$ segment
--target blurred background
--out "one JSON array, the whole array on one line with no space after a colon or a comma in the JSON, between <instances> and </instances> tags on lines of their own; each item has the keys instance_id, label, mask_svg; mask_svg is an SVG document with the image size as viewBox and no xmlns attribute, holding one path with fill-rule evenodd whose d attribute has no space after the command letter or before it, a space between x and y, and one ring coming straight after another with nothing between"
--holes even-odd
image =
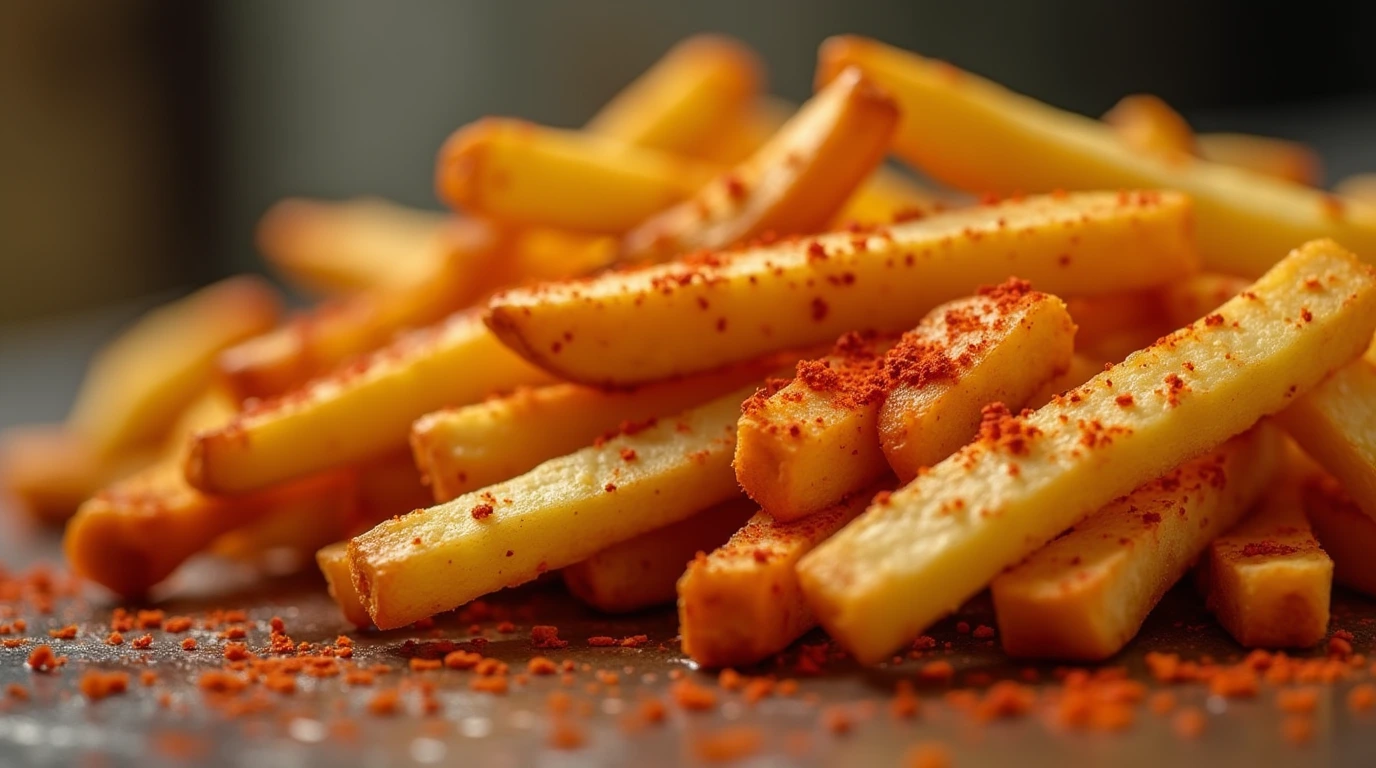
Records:
<instances>
[{"instance_id":1,"label":"blurred background","mask_svg":"<svg viewBox=\"0 0 1376 768\"><path fill-rule=\"evenodd\" d=\"M230 273L262 268L252 243L254 221L282 196L343 197L372 194L436 209L431 172L438 145L455 128L484 114L515 115L558 126L575 126L676 41L696 31L722 31L747 41L768 61L773 92L797 102L808 96L818 43L831 34L856 32L940 57L1062 107L1098 116L1126 93L1152 91L1174 104L1201 130L1240 130L1305 140L1324 153L1329 180L1376 167L1376 2L1311 0L1301 6L1239 2L1104 3L1091 0L989 0L951 4L929 0L694 0L688 3L635 0L521 0L482 2L328 0L188 2L177 0L0 0L0 362L0 424L62 416L86 353L141 308L157 299Z\"/></svg>"}]
</instances>

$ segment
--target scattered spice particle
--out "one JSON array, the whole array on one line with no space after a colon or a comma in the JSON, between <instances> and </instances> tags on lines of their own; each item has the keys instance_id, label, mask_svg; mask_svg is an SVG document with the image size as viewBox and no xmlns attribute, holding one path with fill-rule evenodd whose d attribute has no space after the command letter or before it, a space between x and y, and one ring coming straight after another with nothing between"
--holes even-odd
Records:
<instances>
[{"instance_id":1,"label":"scattered spice particle","mask_svg":"<svg viewBox=\"0 0 1376 768\"><path fill-rule=\"evenodd\" d=\"M125 642L122 634L116 631L113 631L108 634L105 640L106 644L114 646L122 645Z\"/></svg>"},{"instance_id":2,"label":"scattered spice particle","mask_svg":"<svg viewBox=\"0 0 1376 768\"><path fill-rule=\"evenodd\" d=\"M50 646L45 644L38 646L32 650L27 659L27 663L31 670L37 672L50 673L55 671L66 663L67 659L56 655Z\"/></svg>"},{"instance_id":3,"label":"scattered spice particle","mask_svg":"<svg viewBox=\"0 0 1376 768\"><path fill-rule=\"evenodd\" d=\"M514 623L510 621L502 621L496 626L496 631L503 634L511 634L517 631Z\"/></svg>"},{"instance_id":4,"label":"scattered spice particle","mask_svg":"<svg viewBox=\"0 0 1376 768\"><path fill-rule=\"evenodd\" d=\"M55 639L70 640L75 638L79 628L74 624L72 624L61 628L49 630L48 635Z\"/></svg>"},{"instance_id":5,"label":"scattered spice particle","mask_svg":"<svg viewBox=\"0 0 1376 768\"><path fill-rule=\"evenodd\" d=\"M157 674L151 670L143 670L140 674L140 684L144 687L150 687L157 683Z\"/></svg>"},{"instance_id":6,"label":"scattered spice particle","mask_svg":"<svg viewBox=\"0 0 1376 768\"><path fill-rule=\"evenodd\" d=\"M946 684L952 680L955 674L954 667L948 662L940 660L926 663L919 671L918 676L923 681Z\"/></svg>"},{"instance_id":7,"label":"scattered spice particle","mask_svg":"<svg viewBox=\"0 0 1376 768\"><path fill-rule=\"evenodd\" d=\"M981 624L975 628L972 634L973 637L979 639L987 639L995 637L995 631L993 627Z\"/></svg>"},{"instance_id":8,"label":"scattered spice particle","mask_svg":"<svg viewBox=\"0 0 1376 768\"><path fill-rule=\"evenodd\" d=\"M409 667L411 671L416 672L428 671L441 669L444 665L443 661L438 659L410 658L409 663Z\"/></svg>"},{"instance_id":9,"label":"scattered spice particle","mask_svg":"<svg viewBox=\"0 0 1376 768\"><path fill-rule=\"evenodd\" d=\"M509 687L508 678L504 676L491 676L489 677L479 677L471 682L470 687L473 691L499 695L507 694Z\"/></svg>"},{"instance_id":10,"label":"scattered spice particle","mask_svg":"<svg viewBox=\"0 0 1376 768\"><path fill-rule=\"evenodd\" d=\"M614 638L607 636L594 636L589 638L587 642L589 646L596 647L609 647L618 645L618 641Z\"/></svg>"},{"instance_id":11,"label":"scattered spice particle","mask_svg":"<svg viewBox=\"0 0 1376 768\"><path fill-rule=\"evenodd\" d=\"M187 616L176 616L166 620L162 629L173 634L185 632L191 629L193 624L192 619Z\"/></svg>"},{"instance_id":12,"label":"scattered spice particle","mask_svg":"<svg viewBox=\"0 0 1376 768\"><path fill-rule=\"evenodd\" d=\"M188 637L183 639L180 644L182 649L188 651L194 651L197 647L197 642L195 638Z\"/></svg>"},{"instance_id":13,"label":"scattered spice particle","mask_svg":"<svg viewBox=\"0 0 1376 768\"><path fill-rule=\"evenodd\" d=\"M1317 707L1318 701L1318 691L1313 688L1299 688L1278 691L1276 695L1276 706L1283 712L1295 714L1313 713Z\"/></svg>"},{"instance_id":14,"label":"scattered spice particle","mask_svg":"<svg viewBox=\"0 0 1376 768\"><path fill-rule=\"evenodd\" d=\"M915 695L911 681L903 680L898 683L893 699L890 702L889 708L892 716L898 719L912 719L918 714L920 707L919 698Z\"/></svg>"},{"instance_id":15,"label":"scattered spice particle","mask_svg":"<svg viewBox=\"0 0 1376 768\"><path fill-rule=\"evenodd\" d=\"M476 520L483 520L489 518L494 512L494 507L490 504L479 504L472 507L470 514Z\"/></svg>"},{"instance_id":16,"label":"scattered spice particle","mask_svg":"<svg viewBox=\"0 0 1376 768\"><path fill-rule=\"evenodd\" d=\"M636 648L648 643L648 636L643 634L639 634L622 638L618 643L620 647L629 648Z\"/></svg>"},{"instance_id":17,"label":"scattered spice particle","mask_svg":"<svg viewBox=\"0 0 1376 768\"><path fill-rule=\"evenodd\" d=\"M527 664L527 669L529 673L542 676L555 674L557 671L557 665L547 657L537 656L530 659Z\"/></svg>"},{"instance_id":18,"label":"scattered spice particle","mask_svg":"<svg viewBox=\"0 0 1376 768\"><path fill-rule=\"evenodd\" d=\"M571 750L580 748L586 743L586 735L582 727L572 720L562 717L556 717L550 732L550 746L556 749Z\"/></svg>"},{"instance_id":19,"label":"scattered spice particle","mask_svg":"<svg viewBox=\"0 0 1376 768\"><path fill-rule=\"evenodd\" d=\"M79 682L79 690L89 701L98 701L113 695L123 694L128 690L129 676L126 672L104 672L97 670L90 670L83 674Z\"/></svg>"},{"instance_id":20,"label":"scattered spice particle","mask_svg":"<svg viewBox=\"0 0 1376 768\"><path fill-rule=\"evenodd\" d=\"M131 644L131 648L143 650L152 646L153 638L151 634L146 634L135 639Z\"/></svg>"},{"instance_id":21,"label":"scattered spice particle","mask_svg":"<svg viewBox=\"0 0 1376 768\"><path fill-rule=\"evenodd\" d=\"M1196 707L1184 707L1172 718L1172 729L1179 738L1190 740L1196 740L1202 736L1207 726L1207 718L1204 712Z\"/></svg>"},{"instance_id":22,"label":"scattered spice particle","mask_svg":"<svg viewBox=\"0 0 1376 768\"><path fill-rule=\"evenodd\" d=\"M1283 720L1281 728L1282 734L1286 741L1297 746L1307 745L1314 739L1314 726L1312 718L1301 715L1290 715Z\"/></svg>"},{"instance_id":23,"label":"scattered spice particle","mask_svg":"<svg viewBox=\"0 0 1376 768\"><path fill-rule=\"evenodd\" d=\"M714 692L689 680L684 679L678 681L671 686L670 693L676 704L683 709L693 711L705 711L714 708L717 703L717 698Z\"/></svg>"},{"instance_id":24,"label":"scattered spice particle","mask_svg":"<svg viewBox=\"0 0 1376 768\"><path fill-rule=\"evenodd\" d=\"M757 753L763 742L762 732L758 727L746 726L729 726L697 736L693 742L693 751L697 758L705 762L716 763L730 762L743 759Z\"/></svg>"},{"instance_id":25,"label":"scattered spice particle","mask_svg":"<svg viewBox=\"0 0 1376 768\"><path fill-rule=\"evenodd\" d=\"M1353 712L1366 712L1376 707L1376 687L1369 683L1362 683L1355 686L1349 691L1346 701L1348 709Z\"/></svg>"},{"instance_id":26,"label":"scattered spice particle","mask_svg":"<svg viewBox=\"0 0 1376 768\"><path fill-rule=\"evenodd\" d=\"M30 696L28 689L17 683L10 683L6 689L6 694L8 698L18 701L27 701Z\"/></svg>"},{"instance_id":27,"label":"scattered spice particle","mask_svg":"<svg viewBox=\"0 0 1376 768\"><path fill-rule=\"evenodd\" d=\"M369 713L376 716L390 716L396 714L400 707L400 695L396 689L385 689L377 692L368 700L367 707Z\"/></svg>"}]
</instances>

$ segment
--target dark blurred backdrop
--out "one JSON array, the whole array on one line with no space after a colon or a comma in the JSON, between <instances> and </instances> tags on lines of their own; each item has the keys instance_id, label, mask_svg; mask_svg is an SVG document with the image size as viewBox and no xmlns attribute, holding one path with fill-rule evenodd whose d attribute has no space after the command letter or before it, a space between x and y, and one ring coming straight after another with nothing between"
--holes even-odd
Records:
<instances>
[{"instance_id":1,"label":"dark blurred backdrop","mask_svg":"<svg viewBox=\"0 0 1376 768\"><path fill-rule=\"evenodd\" d=\"M1127 92L1155 92L1174 104L1201 128L1249 130L1310 141L1326 155L1330 178L1376 167L1376 2L1315 0L1299 4L1173 0L1129 4L1078 0L943 2L932 0L691 0L504 0L482 1L250 0L198 3L181 0L0 0L0 325L129 300L260 267L252 246L252 224L271 201L286 195L333 197L373 194L436 208L431 186L434 153L449 131L485 113L508 114L556 125L576 125L679 38L697 31L723 31L753 44L769 63L774 92L800 102L809 91L817 44L831 33L859 32L948 60L1061 106L1097 116Z\"/></svg>"}]
</instances>

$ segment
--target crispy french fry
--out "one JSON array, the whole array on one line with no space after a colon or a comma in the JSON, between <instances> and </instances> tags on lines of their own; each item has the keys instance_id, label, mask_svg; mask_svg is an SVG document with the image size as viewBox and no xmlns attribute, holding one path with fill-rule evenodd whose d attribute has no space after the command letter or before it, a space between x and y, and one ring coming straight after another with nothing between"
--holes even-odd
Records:
<instances>
[{"instance_id":1,"label":"crispy french fry","mask_svg":"<svg viewBox=\"0 0 1376 768\"><path fill-rule=\"evenodd\" d=\"M1314 238L1332 237L1367 259L1376 260L1376 208L1229 166L1202 160L1175 164L1126 146L1110 127L1092 119L1057 110L951 66L863 38L844 36L829 39L821 49L817 83L824 85L848 66L857 66L898 99L904 118L895 139L894 152L937 180L971 192L1006 194L1072 189L1152 188L1177 190L1190 195L1196 207L1200 255L1206 269L1251 277L1264 273L1287 248Z\"/></svg>"},{"instance_id":2,"label":"crispy french fry","mask_svg":"<svg viewBox=\"0 0 1376 768\"><path fill-rule=\"evenodd\" d=\"M1307 518L1323 549L1333 561L1334 567L1333 579L1338 583L1372 596L1376 596L1376 559L1371 558L1376 549L1376 522L1349 497L1338 482L1326 476L1306 482L1304 493L1304 506Z\"/></svg>"},{"instance_id":3,"label":"crispy french fry","mask_svg":"<svg viewBox=\"0 0 1376 768\"><path fill-rule=\"evenodd\" d=\"M412 420L441 407L479 401L490 394L548 381L548 377L505 349L471 313L460 313L431 328L410 333L362 361L279 398L255 405L222 427L195 435L184 467L189 484L207 493L234 494L265 488L287 480L404 450Z\"/></svg>"},{"instance_id":4,"label":"crispy french fry","mask_svg":"<svg viewBox=\"0 0 1376 768\"><path fill-rule=\"evenodd\" d=\"M1089 357L1114 362L1120 361L1132 352L1145 347L1165 333L1198 318L1201 314L1177 323L1168 322L1162 307L1162 292L1172 290L1193 277L1176 282L1170 288L1139 291L1112 296L1072 299L1067 302L1067 307L1078 328L1075 340L1077 351ZM1210 307L1216 306L1229 297L1225 297Z\"/></svg>"},{"instance_id":5,"label":"crispy french fry","mask_svg":"<svg viewBox=\"0 0 1376 768\"><path fill-rule=\"evenodd\" d=\"M799 587L795 566L798 560L864 511L872 493L865 492L802 520L784 523L761 511L724 545L692 561L678 583L680 631L684 653L703 666L718 667L752 664L782 650L817 623Z\"/></svg>"},{"instance_id":6,"label":"crispy french fry","mask_svg":"<svg viewBox=\"0 0 1376 768\"><path fill-rule=\"evenodd\" d=\"M1113 656L1136 635L1146 617L1167 591L1184 575L1213 538L1234 525L1260 496L1280 461L1282 442L1278 429L1263 424L1145 485L1104 508L993 581L991 587L1003 649L1011 656L1096 661Z\"/></svg>"},{"instance_id":7,"label":"crispy french fry","mask_svg":"<svg viewBox=\"0 0 1376 768\"><path fill-rule=\"evenodd\" d=\"M1090 193L1033 198L947 212L866 235L835 233L810 240L679 261L642 269L608 273L586 280L499 293L490 304L487 322L503 341L535 363L567 379L592 384L630 385L713 368L777 350L827 342L851 330L900 331L913 326L930 308L1016 274L1049 292L1064 296L1108 294L1160 285L1193 270L1189 204L1182 196L1166 193ZM1097 257L1104 253L1116 254L1111 263Z\"/></svg>"},{"instance_id":8,"label":"crispy french fry","mask_svg":"<svg viewBox=\"0 0 1376 768\"><path fill-rule=\"evenodd\" d=\"M0 487L6 488L37 521L60 525L71 516L80 504L105 485L142 469L156 458L156 450L134 449L109 457L100 456L82 439L61 424L43 424L10 428L0 433Z\"/></svg>"},{"instance_id":9,"label":"crispy french fry","mask_svg":"<svg viewBox=\"0 0 1376 768\"><path fill-rule=\"evenodd\" d=\"M455 208L514 225L543 226L599 234L622 234L659 211L692 195L714 175L716 166L590 134L542 127L515 119L485 118L456 131L442 147L437 169L437 188L441 199Z\"/></svg>"},{"instance_id":10,"label":"crispy french fry","mask_svg":"<svg viewBox=\"0 0 1376 768\"><path fill-rule=\"evenodd\" d=\"M241 276L224 280L148 313L95 356L66 424L101 457L110 457L132 448L145 447L164 439L182 411L203 391L212 378L215 356L226 347L271 328L277 322L281 304L275 291L260 278Z\"/></svg>"},{"instance_id":11,"label":"crispy french fry","mask_svg":"<svg viewBox=\"0 0 1376 768\"><path fill-rule=\"evenodd\" d=\"M440 269L442 255L432 247L433 238L449 217L442 214L404 207L376 198L361 198L339 202L291 198L278 202L264 214L257 227L257 245L270 265L289 281L319 293L333 294L405 288L424 282Z\"/></svg>"},{"instance_id":12,"label":"crispy french fry","mask_svg":"<svg viewBox=\"0 0 1376 768\"><path fill-rule=\"evenodd\" d=\"M979 430L983 408L998 401L1015 410L1048 381L1070 367L1076 335L1075 325L1059 298L1029 290L1025 284L1009 283L968 302L947 305L930 329L919 328L920 340L930 343L941 337L952 366L948 375L924 373L920 349L914 350L913 371L898 382L877 412L878 434L886 461L902 481L908 481L970 441Z\"/></svg>"},{"instance_id":13,"label":"crispy french fry","mask_svg":"<svg viewBox=\"0 0 1376 768\"><path fill-rule=\"evenodd\" d=\"M1199 156L1212 162L1245 169L1274 178L1312 187L1320 184L1323 177L1322 161L1316 151L1303 143L1275 138L1233 133L1206 133L1196 136Z\"/></svg>"},{"instance_id":14,"label":"crispy french fry","mask_svg":"<svg viewBox=\"0 0 1376 768\"><path fill-rule=\"evenodd\" d=\"M699 34L674 46L657 62L617 94L584 126L587 131L639 146L687 156L712 160L719 135L733 130L759 96L764 81L763 66L754 51L740 41L720 35Z\"/></svg>"},{"instance_id":15,"label":"crispy french fry","mask_svg":"<svg viewBox=\"0 0 1376 768\"><path fill-rule=\"evenodd\" d=\"M1193 130L1181 115L1160 98L1149 94L1136 94L1122 98L1102 119L1116 130L1120 139L1136 150L1153 154L1170 162L1186 162L1190 156L1196 154L1195 136Z\"/></svg>"},{"instance_id":16,"label":"crispy french fry","mask_svg":"<svg viewBox=\"0 0 1376 768\"><path fill-rule=\"evenodd\" d=\"M821 230L852 193L882 162L899 115L891 99L870 85L857 71L842 75L811 99L755 154L721 177L710 182L690 198L655 215L627 233L622 242L622 257L629 261L661 261L678 254L703 249L724 248L770 232L784 236Z\"/></svg>"},{"instance_id":17,"label":"crispy french fry","mask_svg":"<svg viewBox=\"0 0 1376 768\"><path fill-rule=\"evenodd\" d=\"M1242 278L1214 273L1200 273L1186 278L1162 290L1161 298L1162 310L1170 324L1177 327L1198 320L1247 288L1250 282Z\"/></svg>"},{"instance_id":18,"label":"crispy french fry","mask_svg":"<svg viewBox=\"0 0 1376 768\"><path fill-rule=\"evenodd\" d=\"M1249 648L1303 648L1317 644L1327 635L1334 564L1320 546L1305 516L1303 479L1293 468L1277 478L1256 511L1211 543L1198 576L1208 607L1239 644Z\"/></svg>"},{"instance_id":19,"label":"crispy french fry","mask_svg":"<svg viewBox=\"0 0 1376 768\"><path fill-rule=\"evenodd\" d=\"M355 583L377 627L391 629L452 608L499 589L527 582L546 572L579 562L614 544L683 519L739 493L730 466L740 402L753 391L753 386L665 420L544 463L523 475L425 510L387 521L351 541L349 548Z\"/></svg>"},{"instance_id":20,"label":"crispy french fry","mask_svg":"<svg viewBox=\"0 0 1376 768\"><path fill-rule=\"evenodd\" d=\"M326 546L316 552L316 562L325 579L330 596L339 607L345 619L358 628L372 627L372 621L363 605L361 598L353 586L347 549L347 541L339 541Z\"/></svg>"},{"instance_id":21,"label":"crispy french fry","mask_svg":"<svg viewBox=\"0 0 1376 768\"><path fill-rule=\"evenodd\" d=\"M600 436L616 430L619 424L642 422L706 402L763 377L780 366L778 361L769 360L693 377L647 385L634 390L609 392L572 384L520 389L506 396L463 407L438 411L419 418L412 427L411 442L415 463L427 477L436 502L442 502L528 472L543 462L592 444Z\"/></svg>"},{"instance_id":22,"label":"crispy french fry","mask_svg":"<svg viewBox=\"0 0 1376 768\"><path fill-rule=\"evenodd\" d=\"M1370 205L1376 205L1376 173L1355 174L1342 180L1335 186L1335 190L1338 194L1362 201Z\"/></svg>"},{"instance_id":23,"label":"crispy french fry","mask_svg":"<svg viewBox=\"0 0 1376 768\"><path fill-rule=\"evenodd\" d=\"M1360 353L1376 328L1376 273L1331 241L1315 241L1291 253L1244 294L1221 306L1215 315L1173 333L1026 417L990 413L975 441L882 502L798 564L804 591L824 626L863 662L874 663L975 593L1001 572L1117 497L1252 426L1261 417L1278 411Z\"/></svg>"},{"instance_id":24,"label":"crispy french fry","mask_svg":"<svg viewBox=\"0 0 1376 768\"><path fill-rule=\"evenodd\" d=\"M677 582L695 555L721 546L758 510L747 498L723 503L675 523L608 547L587 559L563 568L561 572L568 590L582 602L600 611L611 613L623 613L674 601Z\"/></svg>"}]
</instances>

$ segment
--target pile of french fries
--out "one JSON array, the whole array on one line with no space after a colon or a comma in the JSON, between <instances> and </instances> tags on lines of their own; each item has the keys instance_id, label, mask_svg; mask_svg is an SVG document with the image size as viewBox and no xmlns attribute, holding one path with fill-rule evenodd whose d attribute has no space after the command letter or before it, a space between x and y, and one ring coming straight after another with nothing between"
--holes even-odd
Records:
<instances>
[{"instance_id":1,"label":"pile of french fries","mask_svg":"<svg viewBox=\"0 0 1376 768\"><path fill-rule=\"evenodd\" d=\"M420 213L379 201L283 201L262 219L261 251L285 281L324 296L317 307L285 319L272 289L254 278L232 278L147 316L98 357L67 423L7 433L4 468L9 488L40 518L63 522L71 567L122 596L145 594L203 551L249 557L275 547L313 554L345 616L356 624L395 629L558 570L575 598L610 613L677 601L684 652L707 667L752 664L779 652L818 623L864 663L882 662L979 591L991 589L1004 648L1012 656L1093 660L1117 654L1168 589L1192 572L1209 607L1242 646L1305 647L1325 636L1333 580L1376 595L1376 375L1376 270L1376 201L1370 180L1350 180L1344 197L1316 188L1318 159L1303 145L1244 135L1198 135L1160 99L1134 95L1099 120L1061 112L943 63L857 37L832 38L821 47L815 96L795 110L765 95L761 62L739 42L709 35L682 42L577 131L490 117L457 130L440 151L435 183L451 214ZM941 186L924 185L884 164L891 154Z\"/></svg>"}]
</instances>

